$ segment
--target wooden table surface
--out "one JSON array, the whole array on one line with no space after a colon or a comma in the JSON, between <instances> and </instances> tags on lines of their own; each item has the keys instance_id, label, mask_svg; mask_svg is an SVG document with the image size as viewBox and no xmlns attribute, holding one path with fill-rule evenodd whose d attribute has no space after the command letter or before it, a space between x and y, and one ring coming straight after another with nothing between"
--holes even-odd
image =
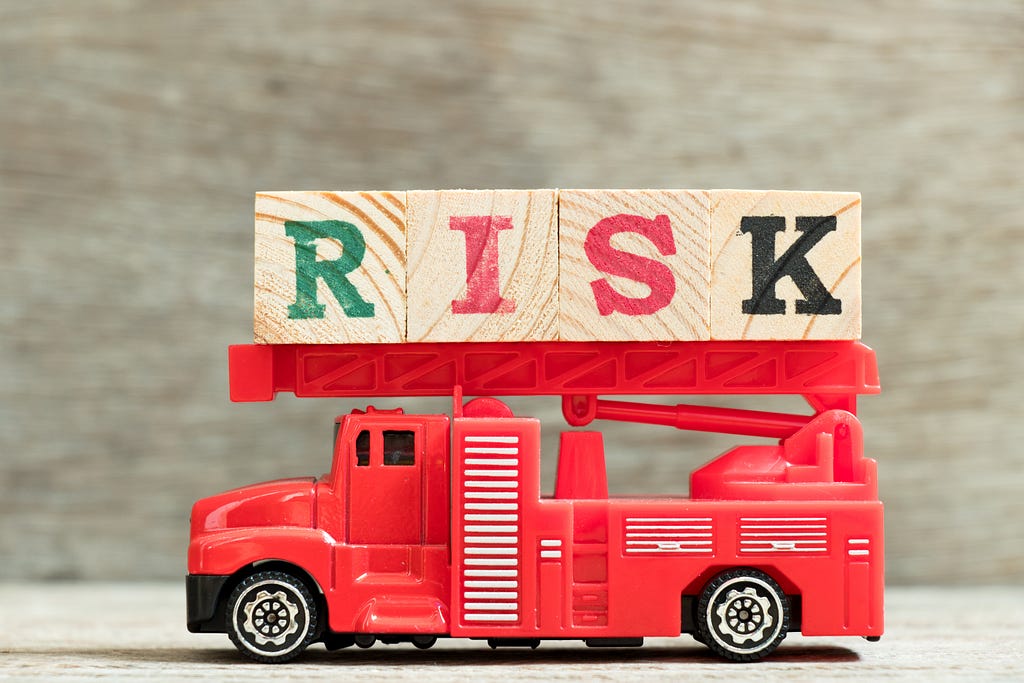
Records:
<instances>
[{"instance_id":1,"label":"wooden table surface","mask_svg":"<svg viewBox=\"0 0 1024 683\"><path fill-rule=\"evenodd\" d=\"M687 635L679 639L649 639L642 649L594 650L574 642L544 643L536 650L505 649L495 652L479 641L443 641L427 652L404 645L326 652L318 644L290 665L276 666L247 663L222 634L187 634L184 625L184 590L180 584L14 583L0 585L0 679L72 679L120 678L136 680L339 680L416 681L579 680L676 679L745 681L800 680L1022 680L1024 670L1024 587L891 589L888 594L886 635L876 644L857 638L804 638L793 633L770 659L750 666L719 662Z\"/></svg>"}]
</instances>

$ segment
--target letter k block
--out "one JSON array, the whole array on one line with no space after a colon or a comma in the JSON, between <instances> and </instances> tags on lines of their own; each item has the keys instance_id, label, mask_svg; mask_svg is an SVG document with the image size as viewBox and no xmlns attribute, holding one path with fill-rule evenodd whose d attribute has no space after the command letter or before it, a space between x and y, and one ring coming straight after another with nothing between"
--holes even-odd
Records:
<instances>
[{"instance_id":1,"label":"letter k block","mask_svg":"<svg viewBox=\"0 0 1024 683\"><path fill-rule=\"evenodd\" d=\"M860 339L861 329L861 308L860 197L859 193L715 190L711 192L712 252L711 305L711 335L716 340L833 340Z\"/></svg>"}]
</instances>

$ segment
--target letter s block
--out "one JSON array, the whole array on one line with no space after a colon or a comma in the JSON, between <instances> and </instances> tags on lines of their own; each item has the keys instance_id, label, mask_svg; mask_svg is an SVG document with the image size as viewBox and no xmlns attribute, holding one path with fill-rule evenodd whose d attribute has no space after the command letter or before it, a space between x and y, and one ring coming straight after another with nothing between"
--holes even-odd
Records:
<instances>
[{"instance_id":1,"label":"letter s block","mask_svg":"<svg viewBox=\"0 0 1024 683\"><path fill-rule=\"evenodd\" d=\"M557 340L557 251L556 194L554 190L447 190L408 192L409 252L408 340L418 342L509 341Z\"/></svg>"},{"instance_id":2,"label":"letter s block","mask_svg":"<svg viewBox=\"0 0 1024 683\"><path fill-rule=\"evenodd\" d=\"M301 343L305 344L401 342L405 340L406 309L405 292L406 279L405 192L334 192L299 191L257 193L255 208L256 235L254 335L256 343Z\"/></svg>"},{"instance_id":3,"label":"letter s block","mask_svg":"<svg viewBox=\"0 0 1024 683\"><path fill-rule=\"evenodd\" d=\"M559 336L564 341L704 341L710 338L710 264L709 260L710 228L709 200L706 192L698 190L561 190L559 194L559 303Z\"/></svg>"},{"instance_id":4,"label":"letter s block","mask_svg":"<svg viewBox=\"0 0 1024 683\"><path fill-rule=\"evenodd\" d=\"M861 201L858 193L823 192L713 190L711 194L712 239L711 334L716 340L841 340L861 338Z\"/></svg>"}]
</instances>

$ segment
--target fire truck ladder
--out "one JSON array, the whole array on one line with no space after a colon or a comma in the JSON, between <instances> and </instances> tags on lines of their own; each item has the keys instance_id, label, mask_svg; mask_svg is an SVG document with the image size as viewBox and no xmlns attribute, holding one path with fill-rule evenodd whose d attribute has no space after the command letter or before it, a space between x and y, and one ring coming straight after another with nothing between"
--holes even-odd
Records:
<instances>
[{"instance_id":1,"label":"fire truck ladder","mask_svg":"<svg viewBox=\"0 0 1024 683\"><path fill-rule=\"evenodd\" d=\"M686 429L786 438L804 426L813 416L697 406L668 406L599 399L598 395L790 394L803 396L817 414L834 408L856 414L856 396L880 392L875 352L857 341L716 341L705 342L499 342L308 345L236 345L229 348L230 390L232 401L269 401L280 391L303 397L452 396L460 387L463 394L480 396L561 395L565 417L571 425L584 425L596 418L670 425Z\"/></svg>"}]
</instances>

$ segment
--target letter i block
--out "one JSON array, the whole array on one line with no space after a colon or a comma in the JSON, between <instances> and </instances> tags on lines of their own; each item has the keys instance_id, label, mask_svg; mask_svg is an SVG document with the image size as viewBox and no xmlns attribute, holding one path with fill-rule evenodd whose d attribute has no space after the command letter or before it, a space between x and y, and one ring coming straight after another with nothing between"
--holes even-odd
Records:
<instances>
[{"instance_id":1,"label":"letter i block","mask_svg":"<svg viewBox=\"0 0 1024 683\"><path fill-rule=\"evenodd\" d=\"M703 190L561 190L559 194L559 242L560 246L559 319L560 339L574 341L638 341L707 340L710 336L710 240L709 197Z\"/></svg>"},{"instance_id":2,"label":"letter i block","mask_svg":"<svg viewBox=\"0 0 1024 683\"><path fill-rule=\"evenodd\" d=\"M843 340L861 338L861 199L858 193L715 190L711 192L712 234L711 330L714 340Z\"/></svg>"},{"instance_id":3,"label":"letter i block","mask_svg":"<svg viewBox=\"0 0 1024 683\"><path fill-rule=\"evenodd\" d=\"M408 191L408 217L409 223L408 340L419 342L503 341L557 340L557 230L556 191L550 190Z\"/></svg>"},{"instance_id":4,"label":"letter i block","mask_svg":"<svg viewBox=\"0 0 1024 683\"><path fill-rule=\"evenodd\" d=\"M256 194L255 219L256 238L254 335L256 343L371 343L404 341L406 308L405 192L272 192Z\"/></svg>"}]
</instances>

